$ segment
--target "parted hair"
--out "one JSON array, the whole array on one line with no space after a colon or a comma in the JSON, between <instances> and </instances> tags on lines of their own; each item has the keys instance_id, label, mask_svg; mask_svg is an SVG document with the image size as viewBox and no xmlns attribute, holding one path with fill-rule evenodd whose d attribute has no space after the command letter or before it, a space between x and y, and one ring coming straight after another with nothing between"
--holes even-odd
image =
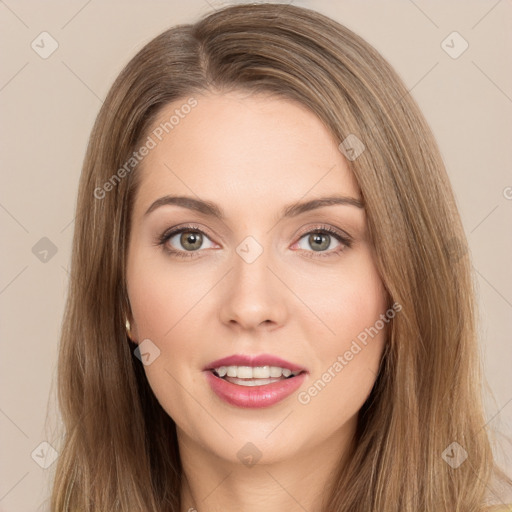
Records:
<instances>
[{"instance_id":1,"label":"parted hair","mask_svg":"<svg viewBox=\"0 0 512 512\"><path fill-rule=\"evenodd\" d=\"M165 104L206 92L247 91L295 101L305 106L323 122L339 143L357 138L365 148L357 158L346 160L361 190L377 267L390 298L402 306L401 313L393 318L375 385L359 413L357 431L349 459L325 486L324 500L317 508L324 512L479 512L487 509L487 489L494 474L504 476L495 464L483 411L481 364L479 360L473 280L464 231L440 152L425 119L397 73L371 45L343 25L313 10L285 4L247 4L224 7L194 23L174 26L151 40L128 62L114 82L100 110L90 136L79 183L68 295L59 348L57 389L63 433L51 496L51 512L180 512L181 469L175 424L156 400L124 327L128 309L125 268L133 202L138 187L137 166L100 199L95 190L110 179L140 146ZM443 452L456 441L469 456L457 469L446 463Z\"/></svg>"}]
</instances>

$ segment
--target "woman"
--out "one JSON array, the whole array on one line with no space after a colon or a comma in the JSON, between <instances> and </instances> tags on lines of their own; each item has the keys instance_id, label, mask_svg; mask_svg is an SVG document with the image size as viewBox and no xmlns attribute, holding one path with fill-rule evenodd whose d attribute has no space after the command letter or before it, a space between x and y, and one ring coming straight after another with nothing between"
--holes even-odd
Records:
<instances>
[{"instance_id":1,"label":"woman","mask_svg":"<svg viewBox=\"0 0 512 512\"><path fill-rule=\"evenodd\" d=\"M99 114L90 139L80 182L69 297L60 348L59 395L66 436L58 461L51 510L188 511L228 510L391 511L489 511L493 477L506 478L494 464L482 409L472 286L465 238L445 169L432 135L417 106L394 71L370 45L343 26L311 10L291 6L262 4L227 7L192 25L177 26L156 37L131 60L114 83Z\"/></svg>"}]
</instances>

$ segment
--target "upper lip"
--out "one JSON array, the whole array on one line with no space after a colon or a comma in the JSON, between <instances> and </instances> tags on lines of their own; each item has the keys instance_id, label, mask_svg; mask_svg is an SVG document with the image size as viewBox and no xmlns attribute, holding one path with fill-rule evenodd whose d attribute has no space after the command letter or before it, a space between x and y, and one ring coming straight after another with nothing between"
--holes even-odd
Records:
<instances>
[{"instance_id":1,"label":"upper lip","mask_svg":"<svg viewBox=\"0 0 512 512\"><path fill-rule=\"evenodd\" d=\"M203 371L213 370L222 366L250 366L254 367L259 366L273 366L290 369L292 372L299 371L303 371L308 372L305 368L299 365L292 363L281 358L270 354L251 355L237 354L233 355L216 360L210 363L203 368Z\"/></svg>"}]
</instances>

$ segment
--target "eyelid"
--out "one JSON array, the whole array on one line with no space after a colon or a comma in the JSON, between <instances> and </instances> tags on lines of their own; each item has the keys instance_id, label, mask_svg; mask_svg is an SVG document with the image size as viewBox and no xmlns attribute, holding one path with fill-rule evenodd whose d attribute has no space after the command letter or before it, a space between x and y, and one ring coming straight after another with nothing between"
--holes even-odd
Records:
<instances>
[{"instance_id":1,"label":"eyelid","mask_svg":"<svg viewBox=\"0 0 512 512\"><path fill-rule=\"evenodd\" d=\"M184 231L195 231L199 232L204 235L205 235L209 238L211 238L206 229L194 223L185 223L187 224L174 226L165 230L162 234L157 237L158 240L162 242L167 240L172 237Z\"/></svg>"},{"instance_id":2,"label":"eyelid","mask_svg":"<svg viewBox=\"0 0 512 512\"><path fill-rule=\"evenodd\" d=\"M297 236L301 239L304 235L316 232L327 232L331 234L335 235L343 239L347 242L352 243L354 240L352 236L348 233L340 228L336 228L327 224L323 224L319 223L313 227L308 227L301 231Z\"/></svg>"}]
</instances>

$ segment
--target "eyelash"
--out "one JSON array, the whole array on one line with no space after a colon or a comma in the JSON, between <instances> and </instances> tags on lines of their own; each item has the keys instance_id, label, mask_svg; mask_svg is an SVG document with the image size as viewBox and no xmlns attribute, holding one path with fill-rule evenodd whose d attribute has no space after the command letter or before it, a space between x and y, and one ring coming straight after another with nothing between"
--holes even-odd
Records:
<instances>
[{"instance_id":1,"label":"eyelash","mask_svg":"<svg viewBox=\"0 0 512 512\"><path fill-rule=\"evenodd\" d=\"M352 247L352 238L348 235L341 232L327 225L320 225L300 235L299 240L307 235L319 233L327 233L332 236L342 244L338 249L327 251L305 251L307 256L312 258L321 257L327 257L338 256L347 248ZM196 225L191 224L175 229L166 231L157 238L156 245L161 246L169 255L181 258L193 258L198 251L186 251L171 249L166 246L166 242L174 236L183 232L197 232L209 238L207 234Z\"/></svg>"}]
</instances>

